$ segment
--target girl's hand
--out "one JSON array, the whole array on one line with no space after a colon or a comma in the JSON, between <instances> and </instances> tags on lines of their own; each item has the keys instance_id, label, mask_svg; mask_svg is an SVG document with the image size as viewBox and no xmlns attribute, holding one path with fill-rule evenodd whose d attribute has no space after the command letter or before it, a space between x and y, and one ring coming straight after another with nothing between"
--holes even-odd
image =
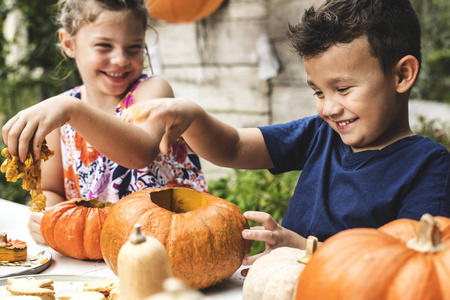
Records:
<instances>
[{"instance_id":1,"label":"girl's hand","mask_svg":"<svg viewBox=\"0 0 450 300\"><path fill-rule=\"evenodd\" d=\"M26 160L28 151L32 146L34 159L40 159L40 154L41 146L47 134L56 128L61 126L67 122L70 118L69 111L69 105L74 102L74 98L63 96L57 96L46 100L19 112L4 125L2 129L3 142L6 144L11 155L18 156L23 163Z\"/></svg>"},{"instance_id":2,"label":"girl's hand","mask_svg":"<svg viewBox=\"0 0 450 300\"><path fill-rule=\"evenodd\" d=\"M31 213L28 224L29 231L32 237L36 243L41 244L46 244L46 243L41 233L40 227L43 215L43 213L31 212Z\"/></svg>"},{"instance_id":3,"label":"girl's hand","mask_svg":"<svg viewBox=\"0 0 450 300\"><path fill-rule=\"evenodd\" d=\"M264 212L248 211L244 213L244 217L248 220L256 221L262 224L262 226L257 226L243 231L242 235L244 239L262 241L266 243L266 248L264 252L249 257L245 257L243 261L243 265L249 265L253 264L255 260L264 255L269 253L274 249L280 247L292 247L304 249L306 244L306 239L296 233L281 226L268 214Z\"/></svg>"},{"instance_id":4,"label":"girl's hand","mask_svg":"<svg viewBox=\"0 0 450 300\"><path fill-rule=\"evenodd\" d=\"M168 153L171 146L190 126L195 119L204 110L194 102L189 100L178 98L159 98L135 104L127 113L126 118L129 121L140 122L146 120L154 121L155 120L160 120L165 122L165 132L160 143L160 151L165 154Z\"/></svg>"}]
</instances>

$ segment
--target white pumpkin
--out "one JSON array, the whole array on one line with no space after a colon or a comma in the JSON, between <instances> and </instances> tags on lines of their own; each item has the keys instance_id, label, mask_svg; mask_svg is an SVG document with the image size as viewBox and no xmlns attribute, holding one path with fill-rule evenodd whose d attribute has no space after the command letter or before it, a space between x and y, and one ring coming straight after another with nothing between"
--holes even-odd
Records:
<instances>
[{"instance_id":1,"label":"white pumpkin","mask_svg":"<svg viewBox=\"0 0 450 300\"><path fill-rule=\"evenodd\" d=\"M286 247L282 247L275 249L268 254L257 259L250 268L243 286L243 300L290 300L294 299L297 285L299 277L309 259L317 248L318 242L317 238L311 236L308 237L306 251L301 249Z\"/></svg>"},{"instance_id":2,"label":"white pumpkin","mask_svg":"<svg viewBox=\"0 0 450 300\"><path fill-rule=\"evenodd\" d=\"M167 252L163 244L155 238L146 236L142 233L140 224L136 224L133 229L128 241L123 245L118 254L118 269L120 290L118 300L142 300L150 296L163 290L163 283L166 278L173 276Z\"/></svg>"}]
</instances>

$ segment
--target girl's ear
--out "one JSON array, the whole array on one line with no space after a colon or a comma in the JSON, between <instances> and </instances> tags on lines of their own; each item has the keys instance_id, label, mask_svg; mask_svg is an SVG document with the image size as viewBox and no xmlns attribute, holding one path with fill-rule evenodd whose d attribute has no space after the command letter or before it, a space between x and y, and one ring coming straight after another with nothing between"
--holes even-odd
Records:
<instances>
[{"instance_id":1,"label":"girl's ear","mask_svg":"<svg viewBox=\"0 0 450 300\"><path fill-rule=\"evenodd\" d=\"M58 31L58 35L62 48L68 57L73 58L75 57L75 48L74 43L72 38L69 34L65 29L61 29Z\"/></svg>"},{"instance_id":2,"label":"girl's ear","mask_svg":"<svg viewBox=\"0 0 450 300\"><path fill-rule=\"evenodd\" d=\"M398 62L396 66L396 73L397 83L396 88L398 93L404 93L409 91L412 87L417 78L419 70L419 62L415 57L411 55L407 55Z\"/></svg>"}]
</instances>

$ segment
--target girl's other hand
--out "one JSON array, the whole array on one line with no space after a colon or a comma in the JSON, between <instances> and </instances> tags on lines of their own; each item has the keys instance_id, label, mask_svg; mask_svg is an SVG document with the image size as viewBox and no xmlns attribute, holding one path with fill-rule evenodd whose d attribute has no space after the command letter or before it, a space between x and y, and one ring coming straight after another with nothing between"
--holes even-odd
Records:
<instances>
[{"instance_id":1,"label":"girl's other hand","mask_svg":"<svg viewBox=\"0 0 450 300\"><path fill-rule=\"evenodd\" d=\"M26 160L29 149L33 149L33 155L34 159L40 159L40 154L41 146L47 134L48 134L56 128L61 126L69 120L69 106L73 100L71 97L61 96L57 96L46 100L19 112L13 117L3 126L2 131L3 140L12 156L18 156L23 163Z\"/></svg>"},{"instance_id":2,"label":"girl's other hand","mask_svg":"<svg viewBox=\"0 0 450 300\"><path fill-rule=\"evenodd\" d=\"M305 249L306 239L294 232L283 227L276 222L270 214L264 212L248 211L243 214L247 220L251 220L263 224L260 226L252 227L243 231L242 235L244 239L260 241L265 241L266 247L264 252L251 256L246 256L243 261L243 265L249 265L253 264L255 260L264 255L279 247L291 247Z\"/></svg>"},{"instance_id":3,"label":"girl's other hand","mask_svg":"<svg viewBox=\"0 0 450 300\"><path fill-rule=\"evenodd\" d=\"M46 243L41 233L40 227L43 215L45 215L41 212L39 213L35 212L31 212L31 214L28 223L29 232L36 243L41 244L46 244Z\"/></svg>"}]
</instances>

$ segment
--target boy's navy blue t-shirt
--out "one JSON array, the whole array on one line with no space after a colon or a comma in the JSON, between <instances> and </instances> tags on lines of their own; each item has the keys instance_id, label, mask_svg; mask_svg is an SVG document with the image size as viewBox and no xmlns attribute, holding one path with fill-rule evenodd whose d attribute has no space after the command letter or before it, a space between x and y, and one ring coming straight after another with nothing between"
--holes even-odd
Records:
<instances>
[{"instance_id":1,"label":"boy's navy blue t-shirt","mask_svg":"<svg viewBox=\"0 0 450 300\"><path fill-rule=\"evenodd\" d=\"M314 235L321 241L345 229L360 227L376 228L398 218L406 218L419 220L424 213L450 217L450 155L445 147L427 138L418 135L404 138L380 150L371 150L355 153L343 143L339 135L318 115L283 124L260 127L275 168L269 171L275 174L296 170L303 170L285 216L282 223L283 227L294 231L304 237Z\"/></svg>"}]
</instances>

